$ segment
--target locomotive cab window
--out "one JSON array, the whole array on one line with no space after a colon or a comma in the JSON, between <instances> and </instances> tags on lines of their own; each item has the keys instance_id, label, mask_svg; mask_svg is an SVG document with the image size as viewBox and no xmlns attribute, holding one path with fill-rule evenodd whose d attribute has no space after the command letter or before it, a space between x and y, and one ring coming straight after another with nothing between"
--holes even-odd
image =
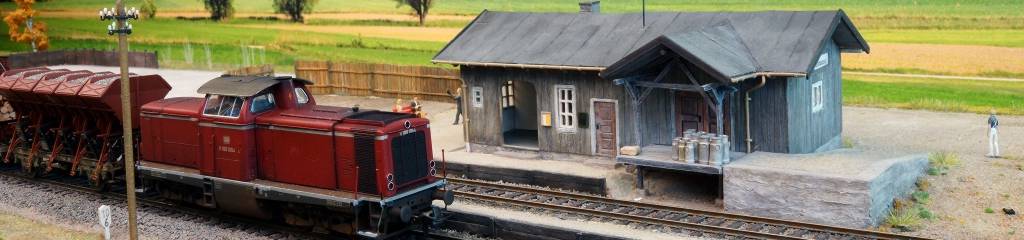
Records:
<instances>
[{"instance_id":1,"label":"locomotive cab window","mask_svg":"<svg viewBox=\"0 0 1024 240\"><path fill-rule=\"evenodd\" d=\"M244 100L243 98L235 96L226 96L211 94L207 98L203 114L211 116L230 117L234 118L238 117L241 111Z\"/></svg>"},{"instance_id":2,"label":"locomotive cab window","mask_svg":"<svg viewBox=\"0 0 1024 240\"><path fill-rule=\"evenodd\" d=\"M297 86L294 90L296 97L296 99L297 103L301 105L309 102L309 98L305 90Z\"/></svg>"},{"instance_id":3,"label":"locomotive cab window","mask_svg":"<svg viewBox=\"0 0 1024 240\"><path fill-rule=\"evenodd\" d=\"M266 94L259 95L253 98L250 109L250 113L259 113L271 109L275 107L274 97L272 93L264 93Z\"/></svg>"}]
</instances>

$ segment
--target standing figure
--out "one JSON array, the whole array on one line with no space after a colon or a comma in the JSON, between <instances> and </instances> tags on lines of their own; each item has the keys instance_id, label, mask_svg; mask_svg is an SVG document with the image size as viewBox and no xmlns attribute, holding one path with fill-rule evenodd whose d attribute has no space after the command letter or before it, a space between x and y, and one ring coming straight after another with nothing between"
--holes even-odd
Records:
<instances>
[{"instance_id":1,"label":"standing figure","mask_svg":"<svg viewBox=\"0 0 1024 240\"><path fill-rule=\"evenodd\" d=\"M996 112L994 109L990 111L990 115L988 120L989 130L989 152L987 156L994 158L999 158L1000 156L998 142L998 133L997 129L999 124L998 120L996 116Z\"/></svg>"},{"instance_id":2,"label":"standing figure","mask_svg":"<svg viewBox=\"0 0 1024 240\"><path fill-rule=\"evenodd\" d=\"M450 90L446 92L450 95L454 100L456 104L456 108L457 110L453 124L454 125L458 125L460 122L460 118L463 114L462 101L462 87L456 88L454 95Z\"/></svg>"},{"instance_id":3,"label":"standing figure","mask_svg":"<svg viewBox=\"0 0 1024 240\"><path fill-rule=\"evenodd\" d=\"M413 113L417 115L417 116L421 115L422 109L422 107L418 100L420 100L419 99L418 95L417 97L413 97L410 103L410 107Z\"/></svg>"}]
</instances>

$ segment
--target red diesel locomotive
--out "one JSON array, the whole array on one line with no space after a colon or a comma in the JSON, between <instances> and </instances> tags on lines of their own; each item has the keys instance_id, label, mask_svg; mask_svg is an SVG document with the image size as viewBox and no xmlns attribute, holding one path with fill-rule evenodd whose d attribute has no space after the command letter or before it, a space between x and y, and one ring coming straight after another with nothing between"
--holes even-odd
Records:
<instances>
[{"instance_id":1,"label":"red diesel locomotive","mask_svg":"<svg viewBox=\"0 0 1024 240\"><path fill-rule=\"evenodd\" d=\"M139 156L136 168L141 190L164 197L254 218L282 220L288 224L370 238L388 238L441 214L430 202L441 199L447 205L453 202L452 192L443 190L445 180L433 177L439 167L432 157L428 120L408 114L317 105L307 88L309 81L290 77L223 76L209 81L197 90L204 98L183 97L163 99L171 88L158 75L140 76L132 75L133 114L139 125L136 138ZM59 170L71 174L89 174L90 181L99 188L123 179L124 163L122 159L120 125L119 79L117 74L33 68L7 71L0 76L0 93L18 113L13 120L7 121L10 140L4 148L4 162L18 163L26 174L37 175Z\"/></svg>"}]
</instances>

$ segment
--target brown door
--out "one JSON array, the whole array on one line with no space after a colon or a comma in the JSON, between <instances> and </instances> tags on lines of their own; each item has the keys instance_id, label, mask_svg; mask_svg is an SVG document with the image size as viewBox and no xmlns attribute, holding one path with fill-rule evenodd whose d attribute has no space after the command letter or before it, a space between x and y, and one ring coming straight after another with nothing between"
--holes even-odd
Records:
<instances>
[{"instance_id":1,"label":"brown door","mask_svg":"<svg viewBox=\"0 0 1024 240\"><path fill-rule=\"evenodd\" d=\"M600 155L614 156L617 152L617 141L616 104L613 102L603 102L593 101L595 125L596 153Z\"/></svg>"}]
</instances>

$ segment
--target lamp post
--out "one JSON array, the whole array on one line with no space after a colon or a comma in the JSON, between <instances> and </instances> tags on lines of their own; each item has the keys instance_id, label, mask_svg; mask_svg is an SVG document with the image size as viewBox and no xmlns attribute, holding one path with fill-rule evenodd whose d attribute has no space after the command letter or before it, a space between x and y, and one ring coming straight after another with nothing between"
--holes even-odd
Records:
<instances>
[{"instance_id":1,"label":"lamp post","mask_svg":"<svg viewBox=\"0 0 1024 240\"><path fill-rule=\"evenodd\" d=\"M128 70L127 41L127 35L132 34L132 26L128 22L129 19L138 19L139 13L137 9L133 8L129 10L124 8L122 0L116 0L116 6L112 9L103 9L99 12L100 20L105 21L109 20L113 22L107 28L109 35L118 34L118 47L121 79L120 84L121 90L120 94L122 110L122 125L126 181L128 208L129 236L131 240L138 240L135 188L135 183L134 140L133 135L129 75Z\"/></svg>"}]
</instances>

